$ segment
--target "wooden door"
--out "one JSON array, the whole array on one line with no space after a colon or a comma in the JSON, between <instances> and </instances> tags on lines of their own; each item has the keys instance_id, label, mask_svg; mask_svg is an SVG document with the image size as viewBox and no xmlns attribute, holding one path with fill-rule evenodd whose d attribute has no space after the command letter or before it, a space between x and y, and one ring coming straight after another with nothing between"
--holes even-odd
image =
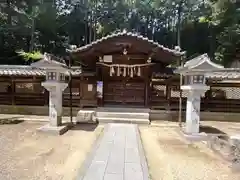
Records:
<instances>
[{"instance_id":1,"label":"wooden door","mask_svg":"<svg viewBox=\"0 0 240 180\"><path fill-rule=\"evenodd\" d=\"M104 104L120 105L129 105L144 106L145 98L145 83L131 80L126 80L122 79L124 80L112 81L106 82L104 85Z\"/></svg>"},{"instance_id":2,"label":"wooden door","mask_svg":"<svg viewBox=\"0 0 240 180\"><path fill-rule=\"evenodd\" d=\"M97 105L97 87L96 83L89 82L85 81L86 82L81 82L80 85L80 106L83 107L96 107Z\"/></svg>"}]
</instances>

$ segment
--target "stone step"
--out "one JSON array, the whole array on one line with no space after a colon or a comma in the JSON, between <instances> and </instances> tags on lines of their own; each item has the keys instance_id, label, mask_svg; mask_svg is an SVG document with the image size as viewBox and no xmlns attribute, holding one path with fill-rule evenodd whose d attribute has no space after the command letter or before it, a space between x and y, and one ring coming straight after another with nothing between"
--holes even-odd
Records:
<instances>
[{"instance_id":1,"label":"stone step","mask_svg":"<svg viewBox=\"0 0 240 180\"><path fill-rule=\"evenodd\" d=\"M103 117L110 118L118 118L133 119L149 119L149 113L138 113L132 112L134 113L130 112L96 112L96 117L105 118Z\"/></svg>"},{"instance_id":2,"label":"stone step","mask_svg":"<svg viewBox=\"0 0 240 180\"><path fill-rule=\"evenodd\" d=\"M150 124L150 121L147 119L136 119L130 118L132 119L121 118L117 118L101 117L97 117L97 119L100 124L103 123L122 123L137 124Z\"/></svg>"},{"instance_id":3,"label":"stone step","mask_svg":"<svg viewBox=\"0 0 240 180\"><path fill-rule=\"evenodd\" d=\"M128 108L118 107L100 107L95 110L98 112L118 112L123 113L123 112L127 113L125 112L140 113L149 113L150 111L150 109L148 108L132 108L126 107Z\"/></svg>"}]
</instances>

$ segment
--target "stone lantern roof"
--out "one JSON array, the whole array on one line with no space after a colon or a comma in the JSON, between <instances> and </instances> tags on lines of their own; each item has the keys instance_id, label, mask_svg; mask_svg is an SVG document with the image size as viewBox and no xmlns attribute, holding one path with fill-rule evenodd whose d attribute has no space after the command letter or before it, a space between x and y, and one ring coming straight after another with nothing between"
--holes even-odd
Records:
<instances>
[{"instance_id":1,"label":"stone lantern roof","mask_svg":"<svg viewBox=\"0 0 240 180\"><path fill-rule=\"evenodd\" d=\"M216 71L221 70L225 69L224 68L223 66L215 63L211 61L208 55L207 54L203 54L203 55L198 56L186 62L183 67L180 67L175 70L176 73L180 73L183 74L191 72L196 72L200 73Z\"/></svg>"},{"instance_id":2,"label":"stone lantern roof","mask_svg":"<svg viewBox=\"0 0 240 180\"><path fill-rule=\"evenodd\" d=\"M65 62L61 62L54 60L58 58L52 55L45 53L44 54L44 55L42 59L36 62L31 64L31 66L37 68L47 70L47 69L50 70L59 70L64 71L65 69L65 71L69 69L69 68L66 64Z\"/></svg>"}]
</instances>

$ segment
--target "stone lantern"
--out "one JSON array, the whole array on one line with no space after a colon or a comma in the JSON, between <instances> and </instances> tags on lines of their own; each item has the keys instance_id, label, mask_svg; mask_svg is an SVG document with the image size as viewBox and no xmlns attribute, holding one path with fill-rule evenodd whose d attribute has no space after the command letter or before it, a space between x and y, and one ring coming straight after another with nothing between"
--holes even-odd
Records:
<instances>
[{"instance_id":1,"label":"stone lantern","mask_svg":"<svg viewBox=\"0 0 240 180\"><path fill-rule=\"evenodd\" d=\"M206 85L206 74L210 72L218 71L220 69L224 69L224 67L214 63L210 60L207 54L203 54L203 55L197 57L191 60L186 62L183 67L179 67L176 71L178 73L182 75L183 75L183 83L181 86L182 91L187 92L186 118L186 122L185 133L190 134L195 134L199 133L200 115L201 96L204 95L205 92L210 89L210 87Z\"/></svg>"},{"instance_id":2,"label":"stone lantern","mask_svg":"<svg viewBox=\"0 0 240 180\"><path fill-rule=\"evenodd\" d=\"M58 62L54 60L52 60L52 56L45 53L43 59L37 62L31 64L31 66L37 68L42 69L46 71L46 78L45 82L42 82L42 86L49 91L49 124L45 125L45 126L40 128L39 130L44 131L49 131L55 134L61 134L67 131L67 127L62 125L62 93L68 85L69 84L65 82L65 75L68 70L69 70L66 64Z\"/></svg>"}]
</instances>

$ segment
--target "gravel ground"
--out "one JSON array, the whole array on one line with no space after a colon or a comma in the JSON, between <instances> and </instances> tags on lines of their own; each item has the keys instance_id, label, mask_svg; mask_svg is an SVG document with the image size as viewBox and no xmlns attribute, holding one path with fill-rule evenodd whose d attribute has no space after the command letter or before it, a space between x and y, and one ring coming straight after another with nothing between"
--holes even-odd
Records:
<instances>
[{"instance_id":1,"label":"gravel ground","mask_svg":"<svg viewBox=\"0 0 240 180\"><path fill-rule=\"evenodd\" d=\"M91 146L97 137L101 132L103 127L98 125L97 129L94 125L79 125L61 136L54 136L36 132L36 128L37 128L45 124L41 123L37 123L23 122L23 123L11 125L0 125L0 180L70 180L75 179L79 169L87 154L91 150Z\"/></svg>"},{"instance_id":2,"label":"gravel ground","mask_svg":"<svg viewBox=\"0 0 240 180\"><path fill-rule=\"evenodd\" d=\"M223 160L218 156L216 155L202 143L197 143L193 145L188 144L178 133L177 123L167 122L158 122L151 126L140 126L140 131L147 160L148 161L149 171L152 180L240 180L240 173L232 173L227 162Z\"/></svg>"}]
</instances>

